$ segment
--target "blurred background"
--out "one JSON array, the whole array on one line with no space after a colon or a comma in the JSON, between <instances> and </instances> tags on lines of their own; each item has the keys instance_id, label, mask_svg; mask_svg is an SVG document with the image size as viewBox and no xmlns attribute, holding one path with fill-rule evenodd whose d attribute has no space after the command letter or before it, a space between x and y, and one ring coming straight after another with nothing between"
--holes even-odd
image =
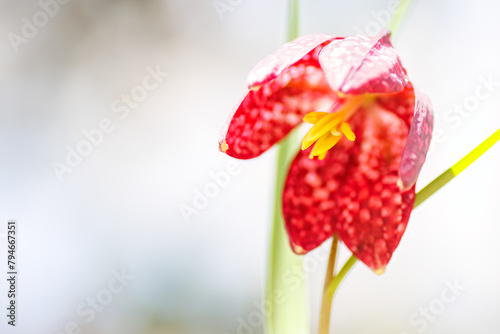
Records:
<instances>
[{"instance_id":1,"label":"blurred background","mask_svg":"<svg viewBox=\"0 0 500 334\"><path fill-rule=\"evenodd\" d=\"M263 333L261 326L241 327L263 297L273 195L275 148L256 160L234 162L217 150L218 135L232 109L246 91L245 76L259 60L285 42L286 2L257 0L82 0L62 1L1 0L0 9L0 119L0 264L6 259L6 223L10 218L18 221L18 323L14 329L1 312L0 333L45 334L74 333L73 322L85 334ZM406 233L385 274L379 277L359 263L342 285L333 304L332 333L497 333L500 326L500 176L500 145L496 146L413 213ZM445 1L414 0L393 42L414 84L431 98L435 111L435 138L417 187L423 187L500 127L500 38L499 3L493 0ZM300 33L307 34L321 32L336 36L377 33L387 21L391 0L325 1L300 1ZM313 333L316 328L325 260L307 275L308 299ZM234 172L229 182L187 217L182 212L212 180L213 175L231 168ZM460 284L453 302L438 303L449 284ZM0 279L0 301L7 306L7 282ZM110 294L110 281L121 290ZM76 149L86 153L79 159L73 156ZM418 312L431 308L429 317ZM92 299L100 303L91 312ZM87 145L89 135L96 144Z\"/></svg>"}]
</instances>

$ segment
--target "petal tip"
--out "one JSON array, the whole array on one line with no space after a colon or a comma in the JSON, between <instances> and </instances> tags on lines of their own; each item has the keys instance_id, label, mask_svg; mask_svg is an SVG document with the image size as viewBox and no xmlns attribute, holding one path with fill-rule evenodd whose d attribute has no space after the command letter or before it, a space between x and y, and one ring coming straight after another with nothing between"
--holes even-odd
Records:
<instances>
[{"instance_id":1,"label":"petal tip","mask_svg":"<svg viewBox=\"0 0 500 334\"><path fill-rule=\"evenodd\" d=\"M386 36L391 37L392 33L393 32L387 29L385 29L383 30L379 33L379 36L384 37Z\"/></svg>"},{"instance_id":2,"label":"petal tip","mask_svg":"<svg viewBox=\"0 0 500 334\"><path fill-rule=\"evenodd\" d=\"M227 143L224 138L224 140L223 141L219 143L219 149L222 153L226 153L229 147Z\"/></svg>"},{"instance_id":3,"label":"petal tip","mask_svg":"<svg viewBox=\"0 0 500 334\"><path fill-rule=\"evenodd\" d=\"M400 176L397 181L396 184L401 191L404 192L409 190L415 185L416 181L416 179L412 181L405 180Z\"/></svg>"},{"instance_id":4,"label":"petal tip","mask_svg":"<svg viewBox=\"0 0 500 334\"><path fill-rule=\"evenodd\" d=\"M307 253L307 251L305 249L298 245L291 243L292 249L295 254L299 255L303 255Z\"/></svg>"},{"instance_id":5,"label":"petal tip","mask_svg":"<svg viewBox=\"0 0 500 334\"><path fill-rule=\"evenodd\" d=\"M260 84L248 84L248 88L252 91L258 91L262 85Z\"/></svg>"},{"instance_id":6,"label":"petal tip","mask_svg":"<svg viewBox=\"0 0 500 334\"><path fill-rule=\"evenodd\" d=\"M380 276L381 275L384 273L386 268L385 267L381 267L379 268L373 270L373 271L375 274Z\"/></svg>"}]
</instances>

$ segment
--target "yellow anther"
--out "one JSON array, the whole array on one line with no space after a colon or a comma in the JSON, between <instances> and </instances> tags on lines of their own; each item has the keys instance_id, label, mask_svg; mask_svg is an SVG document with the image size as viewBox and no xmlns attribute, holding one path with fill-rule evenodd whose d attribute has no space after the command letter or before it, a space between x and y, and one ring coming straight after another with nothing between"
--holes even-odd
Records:
<instances>
[{"instance_id":1,"label":"yellow anther","mask_svg":"<svg viewBox=\"0 0 500 334\"><path fill-rule=\"evenodd\" d=\"M303 119L304 122L312 124L315 124L324 117L329 114L326 112L310 112L312 113L308 113Z\"/></svg>"},{"instance_id":2,"label":"yellow anther","mask_svg":"<svg viewBox=\"0 0 500 334\"><path fill-rule=\"evenodd\" d=\"M349 141L354 141L356 137L354 133L348 123L344 122L340 125L340 126L339 130L344 134Z\"/></svg>"},{"instance_id":3,"label":"yellow anther","mask_svg":"<svg viewBox=\"0 0 500 334\"><path fill-rule=\"evenodd\" d=\"M326 158L327 150L326 152L319 154L318 157L319 160L324 160L325 156Z\"/></svg>"},{"instance_id":4,"label":"yellow anther","mask_svg":"<svg viewBox=\"0 0 500 334\"><path fill-rule=\"evenodd\" d=\"M315 124L307 133L304 137L302 144L302 150L304 150L311 146L312 144L322 136L329 132L332 128L337 126L341 122L345 115L344 113L340 113L331 113L324 117Z\"/></svg>"},{"instance_id":5,"label":"yellow anther","mask_svg":"<svg viewBox=\"0 0 500 334\"><path fill-rule=\"evenodd\" d=\"M306 115L303 120L314 125L305 135L302 142L301 149L304 150L308 148L316 142L309 156L311 158L317 156L321 159L325 158L326 152L334 146L344 134L349 141L354 141L356 137L348 123L345 123L361 105L366 102L368 97L364 95L350 97L345 97L344 103L332 113L320 112L312 112Z\"/></svg>"},{"instance_id":6,"label":"yellow anther","mask_svg":"<svg viewBox=\"0 0 500 334\"><path fill-rule=\"evenodd\" d=\"M317 156L322 160L326 155L327 151L331 149L340 139L341 135L334 136L329 133L325 133L322 137L318 139L313 148L309 156L310 158L316 156Z\"/></svg>"},{"instance_id":7,"label":"yellow anther","mask_svg":"<svg viewBox=\"0 0 500 334\"><path fill-rule=\"evenodd\" d=\"M220 148L223 153L227 153L225 152L227 151L229 147L226 141L225 142L225 138L224 141L221 143Z\"/></svg>"}]
</instances>

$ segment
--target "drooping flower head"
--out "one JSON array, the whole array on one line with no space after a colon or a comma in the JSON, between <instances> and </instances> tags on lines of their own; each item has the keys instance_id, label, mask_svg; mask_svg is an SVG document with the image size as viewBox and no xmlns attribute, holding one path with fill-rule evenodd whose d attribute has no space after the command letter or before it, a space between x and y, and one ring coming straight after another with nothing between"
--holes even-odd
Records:
<instances>
[{"instance_id":1,"label":"drooping flower head","mask_svg":"<svg viewBox=\"0 0 500 334\"><path fill-rule=\"evenodd\" d=\"M382 273L399 243L408 223L415 196L415 183L424 162L431 138L433 122L431 107L426 97L415 91L390 41L389 33L385 32L375 37L358 36L343 38L335 38L321 34L304 36L286 44L257 64L248 77L249 91L235 110L223 132L219 146L221 151L235 158L246 159L257 157L303 122L314 124L302 141L301 150L291 165L283 193L283 213L292 249L299 254L304 254L314 249L335 233L357 257L377 273Z\"/></svg>"}]
</instances>

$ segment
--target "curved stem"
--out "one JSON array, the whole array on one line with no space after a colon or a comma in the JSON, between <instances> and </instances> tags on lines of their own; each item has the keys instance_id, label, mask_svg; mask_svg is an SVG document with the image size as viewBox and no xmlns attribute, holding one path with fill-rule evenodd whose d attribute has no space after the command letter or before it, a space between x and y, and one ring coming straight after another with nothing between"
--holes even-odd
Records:
<instances>
[{"instance_id":1,"label":"curved stem","mask_svg":"<svg viewBox=\"0 0 500 334\"><path fill-rule=\"evenodd\" d=\"M328 294L333 298L333 295L343 279L354 265L356 263L357 259L353 254L347 261L339 272L333 279L329 286L328 290Z\"/></svg>"},{"instance_id":2,"label":"curved stem","mask_svg":"<svg viewBox=\"0 0 500 334\"><path fill-rule=\"evenodd\" d=\"M324 285L322 302L321 306L319 328L319 334L328 334L329 332L330 321L331 313L331 308L333 295L328 293L329 287L329 282L331 282L333 278L334 271L337 251L338 240L338 236L335 234L333 237L330 255L327 269L325 277L325 281Z\"/></svg>"}]
</instances>

